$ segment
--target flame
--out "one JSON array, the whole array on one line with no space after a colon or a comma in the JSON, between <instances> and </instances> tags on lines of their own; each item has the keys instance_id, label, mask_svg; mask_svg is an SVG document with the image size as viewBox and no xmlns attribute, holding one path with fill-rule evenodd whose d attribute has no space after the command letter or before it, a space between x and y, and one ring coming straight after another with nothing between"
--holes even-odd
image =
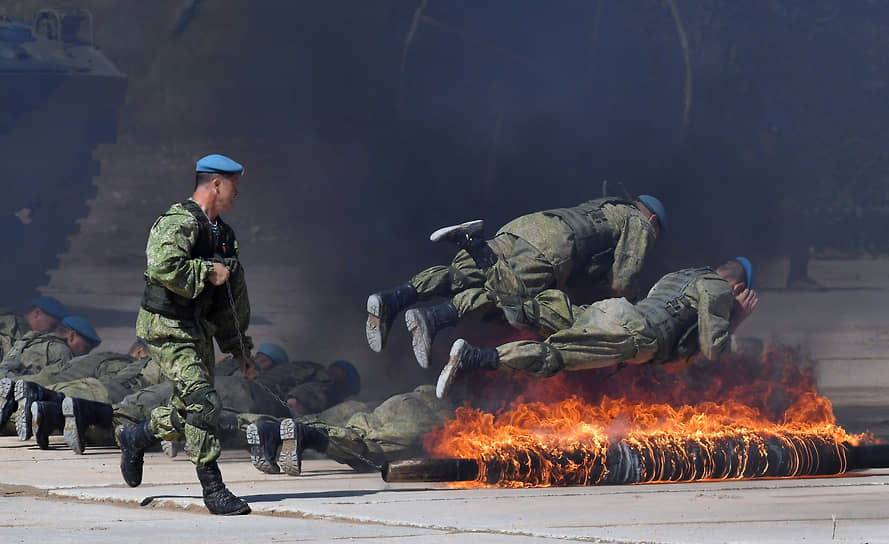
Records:
<instances>
[{"instance_id":1,"label":"flame","mask_svg":"<svg viewBox=\"0 0 889 544\"><path fill-rule=\"evenodd\" d=\"M835 421L830 401L817 393L810 369L794 363L799 355L786 348L768 348L760 358L733 355L720 362L694 366L681 375L669 375L657 366L628 367L622 370L573 372L543 380L523 377L506 381L504 372L477 376L475 398L489 399L493 390L508 391L514 395L514 401L504 399L494 411L467 404L457 409L455 418L426 436L423 445L432 458L472 458L479 462L479 475L473 485L492 484L509 487L614 484L619 479L636 482L704 480L839 473L847 469L845 444L857 444L863 437L846 433Z\"/></svg>"}]
</instances>

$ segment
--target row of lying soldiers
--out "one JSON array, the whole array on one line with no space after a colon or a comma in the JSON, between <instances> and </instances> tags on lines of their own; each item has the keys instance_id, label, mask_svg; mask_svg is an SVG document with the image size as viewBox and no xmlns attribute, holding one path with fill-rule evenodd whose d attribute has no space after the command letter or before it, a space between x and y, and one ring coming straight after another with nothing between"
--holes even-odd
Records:
<instances>
[{"instance_id":1,"label":"row of lying soldiers","mask_svg":"<svg viewBox=\"0 0 889 544\"><path fill-rule=\"evenodd\" d=\"M437 399L431 386L422 386L410 393L395 396L378 405L349 399L360 392L360 377L355 367L346 361L335 361L326 367L307 361L291 361L283 347L272 343L261 344L254 357L258 375L252 379L244 377L236 360L227 357L216 364L216 385L224 408L219 423L220 436L229 446L250 448L253 463L261 472L300 475L302 453L307 449L329 454L331 458L361 471L376 470L388 459L410 457L420 454L422 434L443 423L455 408L451 402ZM50 435L61 433L67 445L78 455L89 445L113 446L115 426L147 420L152 409L168 400L174 386L165 379L140 338L135 341L127 354L95 350L102 341L86 318L68 315L63 304L52 297L36 297L25 314L0 314L0 348L3 352L0 373L0 433L7 435L17 434L21 440L34 439L41 450L50 448ZM178 443L162 442L163 449L169 456L178 453Z\"/></svg>"}]
</instances>

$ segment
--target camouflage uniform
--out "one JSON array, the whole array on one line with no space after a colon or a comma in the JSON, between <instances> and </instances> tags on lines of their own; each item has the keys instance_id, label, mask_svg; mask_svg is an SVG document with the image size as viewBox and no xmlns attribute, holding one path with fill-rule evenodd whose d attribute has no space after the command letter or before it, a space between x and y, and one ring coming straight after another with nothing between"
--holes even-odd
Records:
<instances>
[{"instance_id":1,"label":"camouflage uniform","mask_svg":"<svg viewBox=\"0 0 889 544\"><path fill-rule=\"evenodd\" d=\"M239 336L244 340L243 355L248 356L254 346L245 332L251 318L243 267L238 262L238 250L233 231L218 217L217 232L209 235L210 220L187 207L196 205L191 200L172 205L152 226L147 246L146 293L137 318L137 334L145 339L153 359L159 363L164 374L175 386L169 405L156 407L151 414L150 430L161 439L174 440L184 434L191 460L199 466L215 461L220 453L219 440L214 431L220 407L217 394L213 388L215 358L213 344L214 337L221 350L236 356L242 355ZM213 269L211 258L222 261L232 272L227 284L216 288L208 281ZM166 308L159 308L152 301L157 295L170 297ZM228 298L228 287L233 297L238 328ZM212 245L208 250L205 246L207 237ZM199 256L202 251L213 256Z\"/></svg>"},{"instance_id":2,"label":"camouflage uniform","mask_svg":"<svg viewBox=\"0 0 889 544\"><path fill-rule=\"evenodd\" d=\"M422 455L422 437L434 427L442 424L449 419L453 418L455 407L451 401L436 398L434 386L422 385L411 392L390 397L372 411L354 413L344 425L337 425L322 415L314 419L310 417L298 418L300 422L325 430L329 439L326 454L329 458L361 470L369 469L366 459L379 466L385 461Z\"/></svg>"},{"instance_id":3,"label":"camouflage uniform","mask_svg":"<svg viewBox=\"0 0 889 544\"><path fill-rule=\"evenodd\" d=\"M48 387L54 384L90 378L102 382L117 382L121 384L127 384L126 389L135 390L151 384L157 383L163 379L159 365L149 357L137 359L127 354L114 352L100 352L87 354L73 358L63 363L50 365L44 368L40 372L21 378Z\"/></svg>"},{"instance_id":4,"label":"camouflage uniform","mask_svg":"<svg viewBox=\"0 0 889 544\"><path fill-rule=\"evenodd\" d=\"M534 321L533 316L513 315L517 306L547 289L564 289L572 286L587 287L598 283L608 287L613 294L622 295L630 293L647 255L654 245L656 233L644 214L631 203L614 199L597 199L573 208L544 211L522 216L504 225L487 245L498 258L493 266L483 269L465 249L458 252L450 266L434 266L419 273L410 280L420 300L438 296L452 297L459 317L474 313L484 314L496 307L503 308L513 324L537 328L542 324Z\"/></svg>"},{"instance_id":5,"label":"camouflage uniform","mask_svg":"<svg viewBox=\"0 0 889 544\"><path fill-rule=\"evenodd\" d=\"M219 393L224 408L237 413L256 412L282 417L290 417L289 409L282 406L279 400L296 399L308 413L318 413L331 406L330 390L333 385L333 381L324 366L308 361L293 361L276 365L266 370L257 369L258 375L255 380L244 379L239 373L229 376L218 376L216 380L216 388ZM217 368L227 368L232 366L223 361Z\"/></svg>"},{"instance_id":6,"label":"camouflage uniform","mask_svg":"<svg viewBox=\"0 0 889 544\"><path fill-rule=\"evenodd\" d=\"M666 275L653 286L647 298L634 305L623 298L604 300L585 307L571 306L566 297L547 292L548 304L562 307L555 312L576 316L572 326L557 332L542 342L521 340L496 347L500 367L550 376L562 370L580 370L620 364L667 363L688 359L699 353L708 359L717 359L731 349L730 319L734 303L734 296L730 284L708 268L682 270Z\"/></svg>"},{"instance_id":7,"label":"camouflage uniform","mask_svg":"<svg viewBox=\"0 0 889 544\"><path fill-rule=\"evenodd\" d=\"M37 374L45 368L63 364L69 361L73 355L64 338L52 332L46 332L30 331L23 335L20 339L16 341L0 363L0 377L9 376L17 376L29 374Z\"/></svg>"},{"instance_id":8,"label":"camouflage uniform","mask_svg":"<svg viewBox=\"0 0 889 544\"><path fill-rule=\"evenodd\" d=\"M12 348L13 344L25 334L32 330L24 317L18 314L9 313L7 314L0 314L0 359L2 359L5 355Z\"/></svg>"}]
</instances>

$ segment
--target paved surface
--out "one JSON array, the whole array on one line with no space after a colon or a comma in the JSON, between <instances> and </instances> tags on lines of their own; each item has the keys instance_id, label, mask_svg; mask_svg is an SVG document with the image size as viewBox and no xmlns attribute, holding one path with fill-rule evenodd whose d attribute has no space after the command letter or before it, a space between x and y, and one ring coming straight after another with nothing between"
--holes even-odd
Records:
<instances>
[{"instance_id":1,"label":"paved surface","mask_svg":"<svg viewBox=\"0 0 889 544\"><path fill-rule=\"evenodd\" d=\"M695 542L889 542L889 471L871 471L845 477L790 480L740 481L603 487L524 489L449 489L445 484L385 484L377 474L357 474L329 461L309 460L304 465L305 476L265 475L254 470L245 453L227 451L220 464L228 487L251 502L253 516L221 518L204 513L192 466L184 458L169 459L157 452L147 455L144 482L139 488L129 488L121 482L117 465L120 455L112 449L88 449L86 455L74 456L57 436L52 451L42 451L11 436L0 439L0 524L3 542L163 542L326 542L353 539L369 542L423 543L428 542L514 543L559 541L688 543Z\"/></svg>"}]
</instances>

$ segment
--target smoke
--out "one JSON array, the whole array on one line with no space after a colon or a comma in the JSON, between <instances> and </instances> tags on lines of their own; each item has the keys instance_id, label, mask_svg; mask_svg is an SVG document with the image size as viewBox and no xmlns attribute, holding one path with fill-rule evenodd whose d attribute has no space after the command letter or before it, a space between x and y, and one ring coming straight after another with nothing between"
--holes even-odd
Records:
<instances>
[{"instance_id":1,"label":"smoke","mask_svg":"<svg viewBox=\"0 0 889 544\"><path fill-rule=\"evenodd\" d=\"M885 105L879 102L888 71L880 47L879 6L842 7L820 1L803 11L782 0L745 6L709 1L692 3L563 1L555 5L528 0L461 3L428 0L417 17L419 2L203 2L172 40L167 30L187 3L171 0L146 4L84 0L72 3L94 10L97 42L130 78L115 155L115 202L129 212L106 212L116 221L114 266L139 268L146 228L168 203L188 195L192 160L208 151L228 153L249 166L236 211L227 218L240 235L257 317L291 324L287 338L279 339L296 358L353 359L365 375L369 397L398 392L435 376L413 364L407 335L399 324L383 356L368 351L363 340L364 302L369 293L403 282L428 265L450 262L452 250L428 243L428 234L438 226L484 217L492 231L511 218L534 210L571 205L600 195L601 180L622 181L632 193L655 193L666 203L672 227L645 271L649 282L670 270L741 254L774 257L820 247L818 232L799 230L799 212L838 202L886 202ZM30 16L34 1L11 5L11 15ZM443 363L450 335L437 340L435 360ZM677 35L676 19L685 25L688 51ZM107 251L97 238L82 251ZM687 97L689 64L693 93Z\"/></svg>"}]
</instances>

